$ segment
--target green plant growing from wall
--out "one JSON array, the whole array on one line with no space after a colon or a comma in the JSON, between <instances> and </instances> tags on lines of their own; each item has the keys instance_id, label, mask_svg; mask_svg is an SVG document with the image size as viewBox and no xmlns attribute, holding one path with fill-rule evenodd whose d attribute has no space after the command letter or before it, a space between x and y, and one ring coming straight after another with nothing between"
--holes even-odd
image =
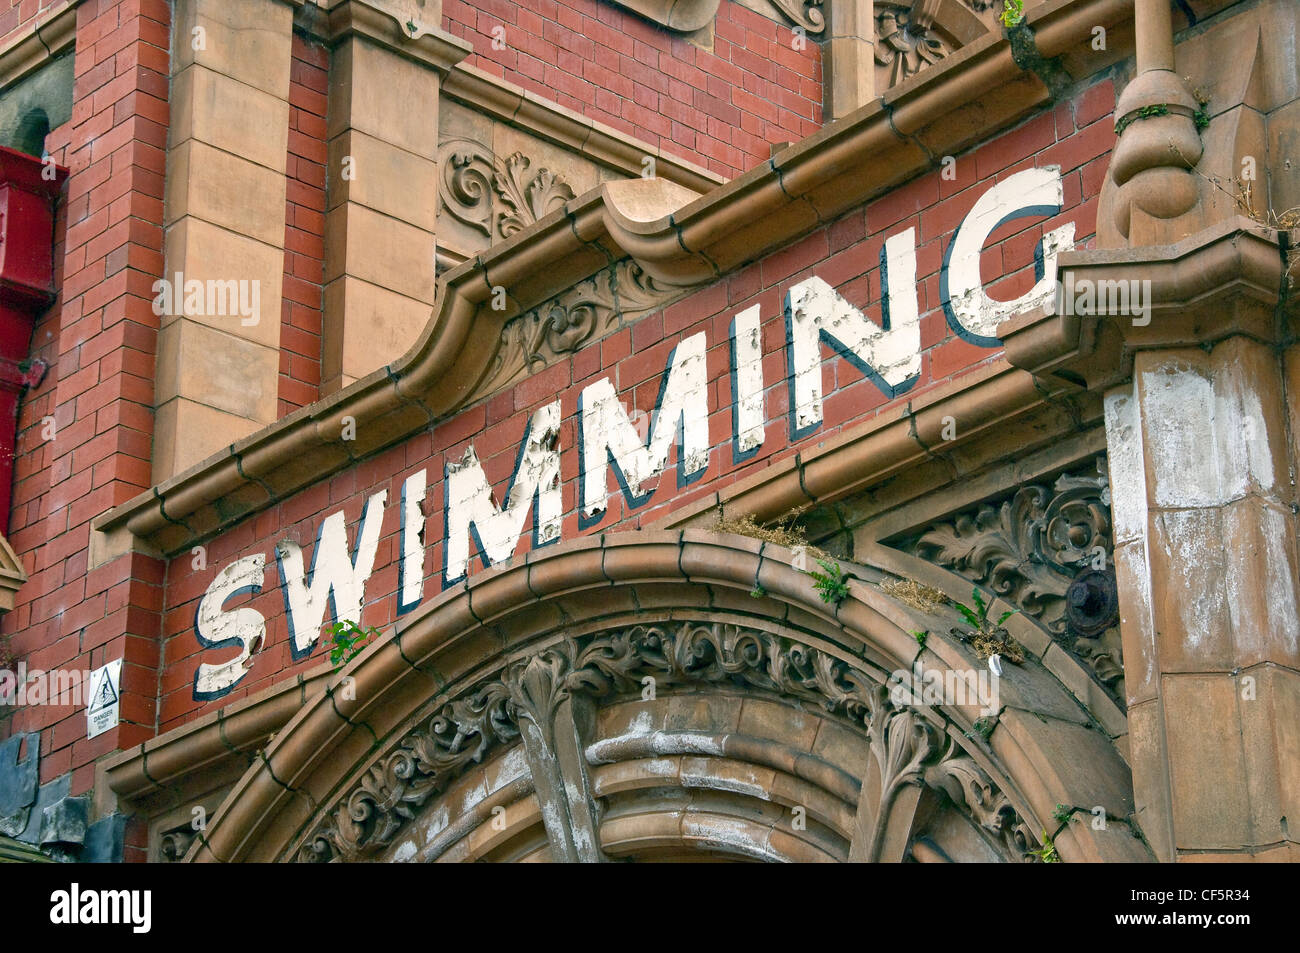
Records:
<instances>
[{"instance_id":1,"label":"green plant growing from wall","mask_svg":"<svg viewBox=\"0 0 1300 953\"><path fill-rule=\"evenodd\" d=\"M974 587L972 591L973 608L959 602L953 601L954 606L962 616L970 628L971 632L953 631L961 640L971 642L978 656L984 660L995 654L1018 665L1024 661L1023 650L1002 627L1010 617L1018 613L1019 609L1011 609L1001 614L995 622L988 618L990 607L984 600L978 588Z\"/></svg>"},{"instance_id":2,"label":"green plant growing from wall","mask_svg":"<svg viewBox=\"0 0 1300 953\"><path fill-rule=\"evenodd\" d=\"M334 668L339 668L351 661L369 644L380 637L381 633L373 626L363 629L358 624L348 620L334 622L329 628L329 659Z\"/></svg>"},{"instance_id":3,"label":"green plant growing from wall","mask_svg":"<svg viewBox=\"0 0 1300 953\"><path fill-rule=\"evenodd\" d=\"M1029 851L1029 856L1037 857L1042 863L1059 863L1060 859L1054 844L1053 838L1044 830L1042 833L1043 846Z\"/></svg>"},{"instance_id":4,"label":"green plant growing from wall","mask_svg":"<svg viewBox=\"0 0 1300 953\"><path fill-rule=\"evenodd\" d=\"M992 718L982 717L973 724L971 729L963 733L968 738L980 737L987 742L996 726L995 722Z\"/></svg>"},{"instance_id":5,"label":"green plant growing from wall","mask_svg":"<svg viewBox=\"0 0 1300 953\"><path fill-rule=\"evenodd\" d=\"M1074 813L1073 809L1063 804L1058 803L1055 808L1053 814L1054 819L1061 824L1067 824L1072 818Z\"/></svg>"},{"instance_id":6,"label":"green plant growing from wall","mask_svg":"<svg viewBox=\"0 0 1300 953\"><path fill-rule=\"evenodd\" d=\"M1168 115L1170 111L1168 104L1156 104L1141 107L1131 114L1117 121L1114 132L1119 135L1135 121L1153 118Z\"/></svg>"},{"instance_id":7,"label":"green plant growing from wall","mask_svg":"<svg viewBox=\"0 0 1300 953\"><path fill-rule=\"evenodd\" d=\"M1023 0L1004 0L999 19L1003 26L1009 29L1014 28L1024 20Z\"/></svg>"},{"instance_id":8,"label":"green plant growing from wall","mask_svg":"<svg viewBox=\"0 0 1300 953\"><path fill-rule=\"evenodd\" d=\"M814 586L823 602L837 606L849 596L849 590L844 571L838 562L827 559L816 559L817 564L822 567L823 572L809 570L808 574L814 579Z\"/></svg>"},{"instance_id":9,"label":"green plant growing from wall","mask_svg":"<svg viewBox=\"0 0 1300 953\"><path fill-rule=\"evenodd\" d=\"M767 596L767 591L760 585L756 585L750 592L749 594L751 598L759 599Z\"/></svg>"},{"instance_id":10,"label":"green plant growing from wall","mask_svg":"<svg viewBox=\"0 0 1300 953\"><path fill-rule=\"evenodd\" d=\"M912 636L916 641L919 647L924 648L929 635L928 631L917 630L911 633Z\"/></svg>"}]
</instances>

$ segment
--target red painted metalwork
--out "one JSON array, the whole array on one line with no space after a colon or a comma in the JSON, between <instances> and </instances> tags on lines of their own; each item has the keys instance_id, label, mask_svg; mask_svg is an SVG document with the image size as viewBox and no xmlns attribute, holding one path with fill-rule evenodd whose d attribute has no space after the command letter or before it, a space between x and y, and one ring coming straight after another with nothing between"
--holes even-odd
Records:
<instances>
[{"instance_id":1,"label":"red painted metalwork","mask_svg":"<svg viewBox=\"0 0 1300 953\"><path fill-rule=\"evenodd\" d=\"M35 320L55 299L53 246L55 207L68 174L66 169L11 149L0 147L0 532L7 532L11 504L18 407L23 390L39 382L45 370L44 362L28 360Z\"/></svg>"}]
</instances>

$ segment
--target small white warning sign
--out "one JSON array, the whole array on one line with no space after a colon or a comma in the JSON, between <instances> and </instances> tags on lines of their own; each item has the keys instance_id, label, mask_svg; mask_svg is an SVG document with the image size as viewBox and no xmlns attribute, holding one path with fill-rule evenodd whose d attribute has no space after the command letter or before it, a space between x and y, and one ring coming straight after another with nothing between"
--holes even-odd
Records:
<instances>
[{"instance_id":1,"label":"small white warning sign","mask_svg":"<svg viewBox=\"0 0 1300 953\"><path fill-rule=\"evenodd\" d=\"M89 685L89 704L87 710L87 738L93 738L117 725L119 721L120 699L120 679L123 660L117 659L92 672Z\"/></svg>"}]
</instances>

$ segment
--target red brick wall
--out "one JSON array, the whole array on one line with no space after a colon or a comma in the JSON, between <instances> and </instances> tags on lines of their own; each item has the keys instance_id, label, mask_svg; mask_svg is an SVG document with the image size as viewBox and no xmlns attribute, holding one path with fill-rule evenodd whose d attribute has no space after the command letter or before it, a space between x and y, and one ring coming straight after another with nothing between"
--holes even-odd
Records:
<instances>
[{"instance_id":1,"label":"red brick wall","mask_svg":"<svg viewBox=\"0 0 1300 953\"><path fill-rule=\"evenodd\" d=\"M87 741L84 707L27 707L15 711L9 731L42 730L41 781L71 772L73 795L91 788L96 757L142 742L155 732L163 564L141 557L124 557L88 573L89 521L150 487L153 387L158 320L152 311L153 283L162 273L162 195L167 123L169 6L166 0L89 0L78 7L73 114L70 122L51 133L46 145L71 172L59 218L56 255L61 293L58 302L37 324L32 351L54 365L41 385L27 395L20 410L14 510L9 539L30 573L2 627L14 652L30 668L94 669L110 659L124 658L121 726ZM42 419L54 417L56 436L45 440Z\"/></svg>"},{"instance_id":2,"label":"red brick wall","mask_svg":"<svg viewBox=\"0 0 1300 953\"><path fill-rule=\"evenodd\" d=\"M288 137L285 260L280 342L279 417L314 402L319 396L321 351L326 149L326 109L330 55L327 49L294 34L290 92L290 125Z\"/></svg>"},{"instance_id":3,"label":"red brick wall","mask_svg":"<svg viewBox=\"0 0 1300 953\"><path fill-rule=\"evenodd\" d=\"M822 67L820 47L810 39L797 51L793 31L727 0L720 4L711 51L693 45L670 31L601 0L443 0L444 29L472 43L475 53L467 62L593 119L731 178L770 158L770 143L797 141L820 129L822 121ZM504 27L504 49L492 49L495 27Z\"/></svg>"},{"instance_id":4,"label":"red brick wall","mask_svg":"<svg viewBox=\"0 0 1300 953\"><path fill-rule=\"evenodd\" d=\"M61 0L0 0L0 37L0 42L2 42L37 19L39 15L56 5Z\"/></svg>"},{"instance_id":5,"label":"red brick wall","mask_svg":"<svg viewBox=\"0 0 1300 953\"><path fill-rule=\"evenodd\" d=\"M161 684L160 728L164 731L320 662L321 652L294 667L290 654L281 587L273 556L274 544L289 537L310 552L320 520L342 507L352 540L367 496L386 487L388 500L375 570L367 585L362 625L384 626L393 620L397 602L398 508L402 483L410 473L426 467L429 479L425 599L438 593L443 559L443 463L458 459L472 442L500 503L529 417L540 406L560 397L565 418L561 433L565 540L578 537L575 404L582 388L608 375L623 398L644 411L654 405L670 349L683 338L702 330L707 335L711 455L706 477L680 493L670 468L660 480L664 489L642 507L630 510L616 493L601 524L585 532L640 526L799 449L873 417L888 403L879 390L844 359L824 363L825 424L801 443L789 443L783 299L791 285L816 274L854 304L880 320L879 253L886 238L910 226L917 229L923 360L922 376L909 398L995 357L999 351L975 347L952 336L941 310L938 285L942 254L958 223L992 183L1031 166L1061 165L1065 204L1056 218L1026 226L1032 219L1014 220L995 232L984 254L985 276L1006 275L989 287L995 297L1007 299L1027 291L1033 284L1033 248L1044 231L1073 220L1079 247L1086 247L1095 230L1097 196L1114 136L1111 119L1115 91L1107 81L958 159L952 182L932 172L717 283L582 350L568 362L550 367L427 432L306 490L216 539L208 547L206 571L194 572L187 556L173 561L168 577L164 623L166 661ZM231 560L260 551L269 555L265 589L248 603L268 618L268 636L247 677L226 697L201 705L191 695L197 663L222 661L232 650L201 653L193 631L197 602L217 571ZM728 325L736 312L756 302L762 306L768 437L756 456L738 467L733 463ZM527 550L530 534L524 532L518 551Z\"/></svg>"}]
</instances>

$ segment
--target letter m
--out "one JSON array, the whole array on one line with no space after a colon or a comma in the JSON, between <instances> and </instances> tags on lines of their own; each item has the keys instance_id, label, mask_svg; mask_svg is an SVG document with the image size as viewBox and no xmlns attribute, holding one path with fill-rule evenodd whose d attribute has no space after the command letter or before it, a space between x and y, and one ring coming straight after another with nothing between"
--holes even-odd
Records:
<instances>
[{"instance_id":1,"label":"letter m","mask_svg":"<svg viewBox=\"0 0 1300 953\"><path fill-rule=\"evenodd\" d=\"M533 414L522 440L503 508L498 508L493 499L491 487L471 446L459 463L446 464L445 543L444 587L465 577L470 557L469 539L472 534L484 568L508 560L515 552L528 510L535 500L533 548L559 540L562 509L558 439L561 417L561 404L557 401L542 407Z\"/></svg>"},{"instance_id":2,"label":"letter m","mask_svg":"<svg viewBox=\"0 0 1300 953\"><path fill-rule=\"evenodd\" d=\"M630 507L640 506L650 498L650 491L643 491L641 485L663 473L672 444L680 429L678 456L678 482L681 487L706 471L709 458L708 405L704 332L681 341L670 356L646 443L642 440L607 377L584 388L579 404L581 506L580 525L592 526L602 518L607 506L607 466L611 463Z\"/></svg>"}]
</instances>

